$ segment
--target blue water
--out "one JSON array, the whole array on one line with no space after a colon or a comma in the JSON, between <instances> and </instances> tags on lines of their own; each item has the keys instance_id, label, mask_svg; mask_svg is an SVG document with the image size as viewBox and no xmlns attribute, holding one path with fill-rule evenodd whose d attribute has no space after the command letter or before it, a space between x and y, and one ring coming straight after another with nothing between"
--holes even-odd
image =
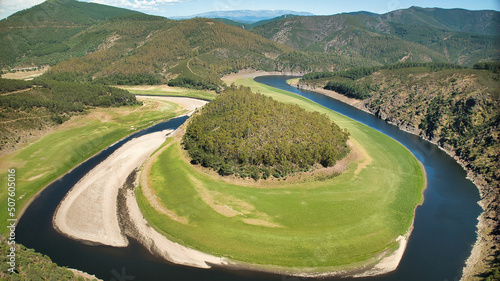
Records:
<instances>
[{"instance_id":1,"label":"blue water","mask_svg":"<svg viewBox=\"0 0 500 281\"><path fill-rule=\"evenodd\" d=\"M470 181L465 179L466 173L453 159L440 150L436 146L404 132L369 114L319 94L299 90L286 84L286 76L257 77L257 81L301 95L382 132L394 138L410 149L424 165L427 172L428 187L424 194L425 198L424 204L416 209L415 227L400 265L395 272L374 278L364 278L355 280L458 280L476 237L475 233L478 215L482 212L477 203L480 197L476 188ZM259 280L307 280L303 278L223 268L216 268L205 270L171 264L153 256L139 244L132 240L129 246L125 248L86 245L60 235L52 226L52 216L58 204L75 183L89 171L127 141L140 135L169 128L175 129L187 119L183 117L163 123L124 139L84 163L45 189L26 211L16 228L17 242L49 256L55 262L61 265L82 270L105 280ZM336 280L334 277L324 280Z\"/></svg>"}]
</instances>

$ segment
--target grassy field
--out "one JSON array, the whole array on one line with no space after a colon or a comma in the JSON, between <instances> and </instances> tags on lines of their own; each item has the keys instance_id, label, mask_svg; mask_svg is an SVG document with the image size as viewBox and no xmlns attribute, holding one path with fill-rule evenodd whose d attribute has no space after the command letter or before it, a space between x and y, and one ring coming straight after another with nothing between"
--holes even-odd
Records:
<instances>
[{"instance_id":1,"label":"grassy field","mask_svg":"<svg viewBox=\"0 0 500 281\"><path fill-rule=\"evenodd\" d=\"M360 159L352 162L346 172L339 176L321 181L287 183L286 179L262 186L255 184L238 185L201 171L186 161L178 140L169 140L172 144L165 149L153 165L150 176L150 180L156 194L166 208L188 222L182 223L158 212L150 206L141 191L137 192L139 204L148 220L161 232L174 241L205 252L247 263L298 269L302 271L329 271L349 268L375 262L374 257L386 250L392 250L397 247L396 238L406 233L412 223L415 207L422 199L421 193L424 186L424 173L415 157L402 145L390 138L368 127L293 94L255 83L249 79L239 79L236 83L252 87L254 91L268 95L279 101L297 104L304 108L324 113L343 128L347 128L354 142L362 147Z\"/></svg>"},{"instance_id":2,"label":"grassy field","mask_svg":"<svg viewBox=\"0 0 500 281\"><path fill-rule=\"evenodd\" d=\"M61 125L37 140L13 152L0 154L0 186L5 187L0 189L0 201L7 203L7 177L8 169L16 168L16 209L18 213L36 193L51 182L72 169L82 162L103 149L133 132L132 125L136 130L150 126L160 121L169 119L184 112L174 103L147 100L143 106L92 109L89 114L76 116ZM0 220L6 223L7 215L7 209L0 213ZM0 230L0 234L5 234L9 230L4 227Z\"/></svg>"},{"instance_id":3,"label":"grassy field","mask_svg":"<svg viewBox=\"0 0 500 281\"><path fill-rule=\"evenodd\" d=\"M160 85L156 86L115 86L127 90L131 93L137 95L149 95L172 96L176 96L189 97L201 99L206 100L212 100L218 95L214 92L200 90L188 89L184 88L172 87L164 85Z\"/></svg>"}]
</instances>

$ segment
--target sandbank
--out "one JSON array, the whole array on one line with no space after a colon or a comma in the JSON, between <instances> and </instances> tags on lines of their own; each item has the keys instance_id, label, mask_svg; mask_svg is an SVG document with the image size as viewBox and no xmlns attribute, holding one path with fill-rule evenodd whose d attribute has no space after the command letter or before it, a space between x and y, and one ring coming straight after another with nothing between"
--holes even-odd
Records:
<instances>
[{"instance_id":1,"label":"sandbank","mask_svg":"<svg viewBox=\"0 0 500 281\"><path fill-rule=\"evenodd\" d=\"M124 247L128 245L128 239L122 234L118 220L117 209L117 201L118 189L124 184L127 177L130 173L144 163L155 150L164 143L171 130L153 133L133 139L122 146L83 177L68 193L58 206L53 219L53 225L60 232L75 239L93 243L119 247ZM148 99L164 100L178 103L186 109L192 112L207 102L195 99L171 97L148 97Z\"/></svg>"}]
</instances>

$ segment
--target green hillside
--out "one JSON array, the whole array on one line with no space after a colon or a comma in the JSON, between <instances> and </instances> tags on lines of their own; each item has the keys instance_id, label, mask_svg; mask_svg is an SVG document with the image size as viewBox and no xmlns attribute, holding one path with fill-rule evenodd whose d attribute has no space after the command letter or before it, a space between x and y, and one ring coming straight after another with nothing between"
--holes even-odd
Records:
<instances>
[{"instance_id":1,"label":"green hillside","mask_svg":"<svg viewBox=\"0 0 500 281\"><path fill-rule=\"evenodd\" d=\"M255 33L297 49L341 54L373 60L381 64L389 64L399 62L450 62L470 66L479 61L498 60L499 55L497 27L499 23L500 13L493 11L472 11L457 9L426 9L413 7L408 9L395 11L382 15L368 15L363 13L310 17L296 17L279 20L264 24L252 29Z\"/></svg>"},{"instance_id":2,"label":"green hillside","mask_svg":"<svg viewBox=\"0 0 500 281\"><path fill-rule=\"evenodd\" d=\"M115 107L127 105L136 105L140 104L132 94L125 90L101 85L84 84L68 82L48 81L39 81L35 82L5 79L0 79L0 125L0 151L10 149L22 140L36 134L42 130L62 123L68 120L71 116L85 114L88 109L99 107Z\"/></svg>"},{"instance_id":3,"label":"green hillside","mask_svg":"<svg viewBox=\"0 0 500 281\"><path fill-rule=\"evenodd\" d=\"M276 71L305 72L322 70L343 69L348 67L374 65L374 62L366 61L361 58L353 58L335 54L322 54L301 52L277 43L250 32L210 19L194 19L177 21L147 16L130 16L112 19L79 36L89 36L95 33L111 34L107 37L108 46L82 57L70 59L53 66L44 77L57 80L86 81L107 84L149 84L168 83L173 86L181 86L202 89L219 90L222 84L220 77L238 70L252 68L257 70Z\"/></svg>"},{"instance_id":4,"label":"green hillside","mask_svg":"<svg viewBox=\"0 0 500 281\"><path fill-rule=\"evenodd\" d=\"M498 35L498 27L500 24L500 17L498 12L489 10L475 11L460 9L423 8L417 7L412 7L408 9L390 12L379 17L383 21L408 25L417 26L428 26L437 29L459 32L463 32L490 35Z\"/></svg>"},{"instance_id":5,"label":"green hillside","mask_svg":"<svg viewBox=\"0 0 500 281\"><path fill-rule=\"evenodd\" d=\"M92 3L79 2L74 0L49 0L29 9L23 10L12 15L0 22L0 40L4 43L0 44L0 68L28 67L46 65L52 65L69 58L81 56L96 50L101 42L108 34L101 32L90 32L82 36L81 33L96 25L98 25L107 19L128 15L141 15L139 12Z\"/></svg>"}]
</instances>

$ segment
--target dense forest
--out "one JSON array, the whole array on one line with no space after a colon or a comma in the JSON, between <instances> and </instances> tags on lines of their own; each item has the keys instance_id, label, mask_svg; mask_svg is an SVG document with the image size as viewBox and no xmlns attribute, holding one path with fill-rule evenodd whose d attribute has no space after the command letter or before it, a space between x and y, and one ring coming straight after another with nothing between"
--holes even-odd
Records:
<instances>
[{"instance_id":1,"label":"dense forest","mask_svg":"<svg viewBox=\"0 0 500 281\"><path fill-rule=\"evenodd\" d=\"M272 176L280 178L298 171L306 171L315 165L332 166L347 154L349 149L346 143L349 135L325 116L315 112L309 112L294 105L283 104L263 95L252 93L249 88L231 86L215 100L204 107L201 113L193 117L186 130L183 140L185 148L188 152L192 163L212 168L222 175L230 175L235 174L243 178L250 177L256 180L261 178L266 179Z\"/></svg>"},{"instance_id":2,"label":"dense forest","mask_svg":"<svg viewBox=\"0 0 500 281\"><path fill-rule=\"evenodd\" d=\"M0 60L0 67L5 68L14 66L20 63L24 65L52 65L73 57L78 57L97 50L99 45L107 36L107 32L91 27L109 19L129 15L142 15L139 12L92 3L64 0L49 0L31 8L17 12L0 22ZM86 29L90 31L83 34Z\"/></svg>"},{"instance_id":3,"label":"dense forest","mask_svg":"<svg viewBox=\"0 0 500 281\"><path fill-rule=\"evenodd\" d=\"M27 90L13 94L5 94L0 96L0 107L2 110L2 117L6 117L4 112L21 111L29 111L35 108L45 108L49 112L55 114L70 114L70 112L81 112L85 109L91 107L104 107L128 105L139 104L134 96L125 90L107 86L90 84L65 82L47 80L27 81L0 78L0 93L5 93L25 88Z\"/></svg>"},{"instance_id":4,"label":"dense forest","mask_svg":"<svg viewBox=\"0 0 500 281\"><path fill-rule=\"evenodd\" d=\"M80 114L93 107L110 107L140 104L132 94L125 90L107 86L84 83L65 82L49 80L26 81L9 79L0 79L0 151L19 142L23 134L32 134L34 130L40 130L44 128L63 123L73 115Z\"/></svg>"}]
</instances>

